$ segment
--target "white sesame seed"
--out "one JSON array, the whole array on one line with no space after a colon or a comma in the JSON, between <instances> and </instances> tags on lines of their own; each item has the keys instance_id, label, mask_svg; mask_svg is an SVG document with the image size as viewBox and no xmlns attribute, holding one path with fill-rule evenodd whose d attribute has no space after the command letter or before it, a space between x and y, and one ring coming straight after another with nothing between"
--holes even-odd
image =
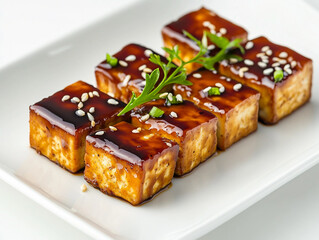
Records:
<instances>
[{"instance_id":1,"label":"white sesame seed","mask_svg":"<svg viewBox=\"0 0 319 240\"><path fill-rule=\"evenodd\" d=\"M136 60L136 56L134 55L130 55L126 57L125 60L126 61L135 61Z\"/></svg>"},{"instance_id":2,"label":"white sesame seed","mask_svg":"<svg viewBox=\"0 0 319 240\"><path fill-rule=\"evenodd\" d=\"M220 83L215 83L215 86L220 88L223 87L225 87Z\"/></svg>"},{"instance_id":3,"label":"white sesame seed","mask_svg":"<svg viewBox=\"0 0 319 240\"><path fill-rule=\"evenodd\" d=\"M119 63L122 67L127 67L128 65L128 63L122 60L120 60Z\"/></svg>"},{"instance_id":4,"label":"white sesame seed","mask_svg":"<svg viewBox=\"0 0 319 240\"><path fill-rule=\"evenodd\" d=\"M226 78L226 81L229 82L231 81L231 78Z\"/></svg>"},{"instance_id":5,"label":"white sesame seed","mask_svg":"<svg viewBox=\"0 0 319 240\"><path fill-rule=\"evenodd\" d=\"M288 53L286 52L281 52L279 55L280 58L287 58L288 57Z\"/></svg>"},{"instance_id":6,"label":"white sesame seed","mask_svg":"<svg viewBox=\"0 0 319 240\"><path fill-rule=\"evenodd\" d=\"M242 88L242 84L240 83L238 83L233 86L233 90L236 91L240 90Z\"/></svg>"},{"instance_id":7,"label":"white sesame seed","mask_svg":"<svg viewBox=\"0 0 319 240\"><path fill-rule=\"evenodd\" d=\"M229 60L231 64L232 63L233 64L238 62L238 59L234 58L230 58Z\"/></svg>"},{"instance_id":8,"label":"white sesame seed","mask_svg":"<svg viewBox=\"0 0 319 240\"><path fill-rule=\"evenodd\" d=\"M145 80L146 78L146 73L144 72L142 72L141 75Z\"/></svg>"},{"instance_id":9,"label":"white sesame seed","mask_svg":"<svg viewBox=\"0 0 319 240\"><path fill-rule=\"evenodd\" d=\"M179 116L174 112L172 111L170 114L171 117L173 118L177 118Z\"/></svg>"},{"instance_id":10,"label":"white sesame seed","mask_svg":"<svg viewBox=\"0 0 319 240\"><path fill-rule=\"evenodd\" d=\"M142 122L143 120L143 122L148 120L150 116L149 114L147 114L143 115L140 119Z\"/></svg>"},{"instance_id":11,"label":"white sesame seed","mask_svg":"<svg viewBox=\"0 0 319 240\"><path fill-rule=\"evenodd\" d=\"M128 83L131 78L131 75L126 75L122 83L124 87L127 86Z\"/></svg>"},{"instance_id":12,"label":"white sesame seed","mask_svg":"<svg viewBox=\"0 0 319 240\"><path fill-rule=\"evenodd\" d=\"M241 68L240 68L238 72L240 77L244 77L244 72L248 71L249 70L248 67L243 67Z\"/></svg>"},{"instance_id":13,"label":"white sesame seed","mask_svg":"<svg viewBox=\"0 0 319 240\"><path fill-rule=\"evenodd\" d=\"M85 112L84 111L79 109L78 111L77 109L76 113L75 111L76 115L81 117L85 115Z\"/></svg>"},{"instance_id":14,"label":"white sesame seed","mask_svg":"<svg viewBox=\"0 0 319 240\"><path fill-rule=\"evenodd\" d=\"M223 36L222 35L219 31L216 35L219 37Z\"/></svg>"},{"instance_id":15,"label":"white sesame seed","mask_svg":"<svg viewBox=\"0 0 319 240\"><path fill-rule=\"evenodd\" d=\"M266 54L269 56L271 56L273 52L272 53L272 49L271 51L270 49L266 51Z\"/></svg>"},{"instance_id":16,"label":"white sesame seed","mask_svg":"<svg viewBox=\"0 0 319 240\"><path fill-rule=\"evenodd\" d=\"M245 48L247 50L251 49L252 47L253 49L254 43L250 41L246 43Z\"/></svg>"},{"instance_id":17,"label":"white sesame seed","mask_svg":"<svg viewBox=\"0 0 319 240\"><path fill-rule=\"evenodd\" d=\"M199 73L195 73L194 72L193 77L197 78L201 78L203 76Z\"/></svg>"},{"instance_id":18,"label":"white sesame seed","mask_svg":"<svg viewBox=\"0 0 319 240\"><path fill-rule=\"evenodd\" d=\"M227 29L223 28L220 28L219 30L222 35L223 33L223 35L227 33Z\"/></svg>"},{"instance_id":19,"label":"white sesame seed","mask_svg":"<svg viewBox=\"0 0 319 240\"><path fill-rule=\"evenodd\" d=\"M139 71L143 71L147 66L144 64L142 65L138 68Z\"/></svg>"},{"instance_id":20,"label":"white sesame seed","mask_svg":"<svg viewBox=\"0 0 319 240\"><path fill-rule=\"evenodd\" d=\"M275 67L276 72L278 70L282 70L282 68L280 67Z\"/></svg>"},{"instance_id":21,"label":"white sesame seed","mask_svg":"<svg viewBox=\"0 0 319 240\"><path fill-rule=\"evenodd\" d=\"M214 28L210 28L210 32L214 34L216 34L216 32Z\"/></svg>"},{"instance_id":22,"label":"white sesame seed","mask_svg":"<svg viewBox=\"0 0 319 240\"><path fill-rule=\"evenodd\" d=\"M297 64L297 62L296 61L292 61L290 64L291 64L291 68L294 68Z\"/></svg>"},{"instance_id":23,"label":"white sesame seed","mask_svg":"<svg viewBox=\"0 0 319 240\"><path fill-rule=\"evenodd\" d=\"M224 86L219 88L219 92L221 93L225 92L225 87Z\"/></svg>"},{"instance_id":24,"label":"white sesame seed","mask_svg":"<svg viewBox=\"0 0 319 240\"><path fill-rule=\"evenodd\" d=\"M114 93L112 92L108 92L107 94L111 97L115 97Z\"/></svg>"},{"instance_id":25,"label":"white sesame seed","mask_svg":"<svg viewBox=\"0 0 319 240\"><path fill-rule=\"evenodd\" d=\"M168 96L168 100L172 102L173 101L173 97L172 93L169 93Z\"/></svg>"},{"instance_id":26,"label":"white sesame seed","mask_svg":"<svg viewBox=\"0 0 319 240\"><path fill-rule=\"evenodd\" d=\"M87 101L89 97L88 93L83 93L81 96L81 101L83 102Z\"/></svg>"},{"instance_id":27,"label":"white sesame seed","mask_svg":"<svg viewBox=\"0 0 319 240\"><path fill-rule=\"evenodd\" d=\"M216 70L212 70L213 75L214 74L217 74L217 71Z\"/></svg>"},{"instance_id":28,"label":"white sesame seed","mask_svg":"<svg viewBox=\"0 0 319 240\"><path fill-rule=\"evenodd\" d=\"M88 93L90 98L93 98L94 97L93 92L90 92Z\"/></svg>"},{"instance_id":29,"label":"white sesame seed","mask_svg":"<svg viewBox=\"0 0 319 240\"><path fill-rule=\"evenodd\" d=\"M284 59L280 59L279 63L283 65L287 63L288 62Z\"/></svg>"},{"instance_id":30,"label":"white sesame seed","mask_svg":"<svg viewBox=\"0 0 319 240\"><path fill-rule=\"evenodd\" d=\"M258 66L262 68L264 68L268 65L264 62L258 62Z\"/></svg>"},{"instance_id":31,"label":"white sesame seed","mask_svg":"<svg viewBox=\"0 0 319 240\"><path fill-rule=\"evenodd\" d=\"M290 68L290 64L286 64L284 67L284 69L286 69Z\"/></svg>"},{"instance_id":32,"label":"white sesame seed","mask_svg":"<svg viewBox=\"0 0 319 240\"><path fill-rule=\"evenodd\" d=\"M161 98L166 98L166 97L168 94L168 92L165 92L161 94L158 96Z\"/></svg>"},{"instance_id":33,"label":"white sesame seed","mask_svg":"<svg viewBox=\"0 0 319 240\"><path fill-rule=\"evenodd\" d=\"M94 127L96 123L95 123L94 119L92 122L91 120L91 126Z\"/></svg>"},{"instance_id":34,"label":"white sesame seed","mask_svg":"<svg viewBox=\"0 0 319 240\"><path fill-rule=\"evenodd\" d=\"M107 103L113 105L117 105L120 103L114 99L111 98L107 100Z\"/></svg>"},{"instance_id":35,"label":"white sesame seed","mask_svg":"<svg viewBox=\"0 0 319 240\"><path fill-rule=\"evenodd\" d=\"M262 47L261 51L264 52L268 51L270 49L269 46L265 46L263 47Z\"/></svg>"},{"instance_id":36,"label":"white sesame seed","mask_svg":"<svg viewBox=\"0 0 319 240\"><path fill-rule=\"evenodd\" d=\"M272 60L275 61L280 61L280 58L276 57L273 57Z\"/></svg>"},{"instance_id":37,"label":"white sesame seed","mask_svg":"<svg viewBox=\"0 0 319 240\"><path fill-rule=\"evenodd\" d=\"M104 133L104 131L99 131L94 134L96 135L103 135Z\"/></svg>"},{"instance_id":38,"label":"white sesame seed","mask_svg":"<svg viewBox=\"0 0 319 240\"><path fill-rule=\"evenodd\" d=\"M147 73L151 73L152 71L153 70L149 68L145 68L144 67L143 72Z\"/></svg>"},{"instance_id":39,"label":"white sesame seed","mask_svg":"<svg viewBox=\"0 0 319 240\"><path fill-rule=\"evenodd\" d=\"M208 43L206 34L204 34L201 41L203 46L206 47L207 47Z\"/></svg>"},{"instance_id":40,"label":"white sesame seed","mask_svg":"<svg viewBox=\"0 0 319 240\"><path fill-rule=\"evenodd\" d=\"M87 114L89 121L94 121L94 118L92 114L88 112Z\"/></svg>"},{"instance_id":41,"label":"white sesame seed","mask_svg":"<svg viewBox=\"0 0 319 240\"><path fill-rule=\"evenodd\" d=\"M63 102L64 102L70 99L70 96L68 95L64 95L61 100Z\"/></svg>"},{"instance_id":42,"label":"white sesame seed","mask_svg":"<svg viewBox=\"0 0 319 240\"><path fill-rule=\"evenodd\" d=\"M272 67L276 67L280 66L280 62L274 62L272 65Z\"/></svg>"},{"instance_id":43,"label":"white sesame seed","mask_svg":"<svg viewBox=\"0 0 319 240\"><path fill-rule=\"evenodd\" d=\"M177 94L176 96L176 100L179 102L183 102L183 98L182 98L181 94Z\"/></svg>"},{"instance_id":44,"label":"white sesame seed","mask_svg":"<svg viewBox=\"0 0 319 240\"><path fill-rule=\"evenodd\" d=\"M273 68L268 68L264 70L263 73L264 75L268 75L272 73L273 72Z\"/></svg>"},{"instance_id":45,"label":"white sesame seed","mask_svg":"<svg viewBox=\"0 0 319 240\"><path fill-rule=\"evenodd\" d=\"M81 190L82 192L86 192L87 190L87 186L84 184L81 185Z\"/></svg>"},{"instance_id":46,"label":"white sesame seed","mask_svg":"<svg viewBox=\"0 0 319 240\"><path fill-rule=\"evenodd\" d=\"M215 49L215 45L212 44L207 47L208 50L212 50Z\"/></svg>"},{"instance_id":47,"label":"white sesame seed","mask_svg":"<svg viewBox=\"0 0 319 240\"><path fill-rule=\"evenodd\" d=\"M264 54L266 53L262 52L255 55L258 57L261 57L266 55Z\"/></svg>"},{"instance_id":48,"label":"white sesame seed","mask_svg":"<svg viewBox=\"0 0 319 240\"><path fill-rule=\"evenodd\" d=\"M224 76L220 76L220 79L226 79L226 77Z\"/></svg>"},{"instance_id":49,"label":"white sesame seed","mask_svg":"<svg viewBox=\"0 0 319 240\"><path fill-rule=\"evenodd\" d=\"M211 89L210 85L209 87L206 87L206 88L202 90L205 94L207 92Z\"/></svg>"},{"instance_id":50,"label":"white sesame seed","mask_svg":"<svg viewBox=\"0 0 319 240\"><path fill-rule=\"evenodd\" d=\"M267 63L269 63L269 60L265 58L260 60L262 60L262 62Z\"/></svg>"},{"instance_id":51,"label":"white sesame seed","mask_svg":"<svg viewBox=\"0 0 319 240\"><path fill-rule=\"evenodd\" d=\"M109 126L109 129L113 132L117 131L117 128L113 126Z\"/></svg>"},{"instance_id":52,"label":"white sesame seed","mask_svg":"<svg viewBox=\"0 0 319 240\"><path fill-rule=\"evenodd\" d=\"M203 24L204 27L208 27L212 24L208 21L204 21Z\"/></svg>"},{"instance_id":53,"label":"white sesame seed","mask_svg":"<svg viewBox=\"0 0 319 240\"><path fill-rule=\"evenodd\" d=\"M94 113L95 111L95 107L91 107L89 110L90 113Z\"/></svg>"},{"instance_id":54,"label":"white sesame seed","mask_svg":"<svg viewBox=\"0 0 319 240\"><path fill-rule=\"evenodd\" d=\"M83 107L83 103L81 102L79 102L78 105L78 109L81 109Z\"/></svg>"},{"instance_id":55,"label":"white sesame seed","mask_svg":"<svg viewBox=\"0 0 319 240\"><path fill-rule=\"evenodd\" d=\"M79 103L80 101L81 100L77 97L73 97L71 100L72 103Z\"/></svg>"},{"instance_id":56,"label":"white sesame seed","mask_svg":"<svg viewBox=\"0 0 319 240\"><path fill-rule=\"evenodd\" d=\"M153 52L149 49L146 49L144 52L145 56L150 57L150 56Z\"/></svg>"},{"instance_id":57,"label":"white sesame seed","mask_svg":"<svg viewBox=\"0 0 319 240\"><path fill-rule=\"evenodd\" d=\"M245 64L249 66L253 66L254 64L254 62L253 61L249 59L245 59L244 62Z\"/></svg>"},{"instance_id":58,"label":"white sesame seed","mask_svg":"<svg viewBox=\"0 0 319 240\"><path fill-rule=\"evenodd\" d=\"M141 132L137 130L139 129L134 129L133 128L132 133L139 133Z\"/></svg>"},{"instance_id":59,"label":"white sesame seed","mask_svg":"<svg viewBox=\"0 0 319 240\"><path fill-rule=\"evenodd\" d=\"M286 72L291 75L292 74L292 70L289 68L288 68L284 70L286 71Z\"/></svg>"},{"instance_id":60,"label":"white sesame seed","mask_svg":"<svg viewBox=\"0 0 319 240\"><path fill-rule=\"evenodd\" d=\"M93 91L93 95L99 97L99 93L97 91Z\"/></svg>"},{"instance_id":61,"label":"white sesame seed","mask_svg":"<svg viewBox=\"0 0 319 240\"><path fill-rule=\"evenodd\" d=\"M166 142L166 144L168 147L172 147L172 144L168 142Z\"/></svg>"}]
</instances>

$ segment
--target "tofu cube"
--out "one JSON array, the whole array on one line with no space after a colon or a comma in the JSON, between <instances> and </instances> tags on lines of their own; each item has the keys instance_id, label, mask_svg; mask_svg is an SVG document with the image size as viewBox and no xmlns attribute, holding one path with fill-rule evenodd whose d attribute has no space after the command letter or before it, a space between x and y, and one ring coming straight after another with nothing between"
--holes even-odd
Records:
<instances>
[{"instance_id":1,"label":"tofu cube","mask_svg":"<svg viewBox=\"0 0 319 240\"><path fill-rule=\"evenodd\" d=\"M241 27L219 16L214 12L205 8L200 9L189 13L183 16L176 21L172 22L165 26L162 30L162 35L165 47L171 48L178 44L181 53L181 57L185 62L195 57L198 52L199 52L199 48L194 41L190 39L183 34L183 30L185 30L201 41L203 36L203 32L206 31L211 32L219 36L223 36L231 40L238 38L242 39L243 42L245 42L247 38L247 31ZM202 67L197 63L193 63L185 66L186 67L188 74ZM209 55L214 56L218 51L217 47L208 40ZM178 61L174 62L178 65L181 63Z\"/></svg>"},{"instance_id":2,"label":"tofu cube","mask_svg":"<svg viewBox=\"0 0 319 240\"><path fill-rule=\"evenodd\" d=\"M134 44L129 44L121 50L114 55L118 60L118 64L113 67L105 61L101 62L95 69L95 73L97 85L100 90L124 102L124 103L128 103L131 97L133 92L138 96L143 90L145 86L145 75L146 73L150 74L151 71L159 67L159 66L149 61L149 57L151 53L157 54L156 52L140 45ZM167 63L167 59L161 56L161 61ZM163 90L171 90L171 87L168 87ZM163 77L163 73L160 69L161 74L160 79Z\"/></svg>"},{"instance_id":3,"label":"tofu cube","mask_svg":"<svg viewBox=\"0 0 319 240\"><path fill-rule=\"evenodd\" d=\"M250 41L246 46L246 53L243 55L244 61L238 62L235 60L224 61L220 64L219 69L221 73L257 90L261 95L260 100L259 119L266 124L274 124L284 117L288 115L308 101L311 95L311 91L313 70L312 60L303 56L296 52L286 47L279 45L273 43L264 37L259 37ZM277 70L283 70L283 79L275 84L274 77L274 72Z\"/></svg>"},{"instance_id":4,"label":"tofu cube","mask_svg":"<svg viewBox=\"0 0 319 240\"><path fill-rule=\"evenodd\" d=\"M170 183L174 174L179 147L176 143L152 133L148 130L141 130L126 122L121 122L111 127L97 132L90 135L86 138L85 170L84 174L85 180L106 194L124 199L133 205L137 205L150 198Z\"/></svg>"},{"instance_id":5,"label":"tofu cube","mask_svg":"<svg viewBox=\"0 0 319 240\"><path fill-rule=\"evenodd\" d=\"M202 69L188 75L188 80L194 84L190 86L180 85L174 85L174 94L181 94L183 98L193 102L201 108L211 112L218 118L217 133L217 143L219 149L224 150L239 140L257 129L258 119L258 105L260 94L256 91L233 80L219 74L215 70L214 72ZM221 95L211 95L210 97L209 91L211 88L218 89Z\"/></svg>"},{"instance_id":6,"label":"tofu cube","mask_svg":"<svg viewBox=\"0 0 319 240\"><path fill-rule=\"evenodd\" d=\"M178 143L180 147L180 149L175 171L176 175L180 176L189 172L216 152L217 138L216 134L217 128L217 118L211 113L199 108L191 102L187 101L183 101L183 103L169 106L165 104L165 100L157 100L146 104L132 112L131 117L133 126L149 129L154 133L166 138L170 139ZM148 114L153 107L157 107L165 113L159 118L148 117Z\"/></svg>"},{"instance_id":7,"label":"tofu cube","mask_svg":"<svg viewBox=\"0 0 319 240\"><path fill-rule=\"evenodd\" d=\"M30 145L38 152L69 171L75 173L84 167L85 141L85 137L90 133L98 129L107 127L109 124L113 124L123 119L123 117L117 117L118 112L126 105L118 100L111 100L112 105L107 102L112 98L90 85L82 81L78 81L53 95L36 103L29 108L30 112L30 118L29 122L30 128Z\"/></svg>"}]
</instances>

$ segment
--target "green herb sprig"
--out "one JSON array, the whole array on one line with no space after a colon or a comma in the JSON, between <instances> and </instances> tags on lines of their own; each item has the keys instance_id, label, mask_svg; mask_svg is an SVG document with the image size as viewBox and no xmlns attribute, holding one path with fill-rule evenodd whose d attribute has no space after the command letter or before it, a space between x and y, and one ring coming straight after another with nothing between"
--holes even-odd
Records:
<instances>
[{"instance_id":1,"label":"green herb sprig","mask_svg":"<svg viewBox=\"0 0 319 240\"><path fill-rule=\"evenodd\" d=\"M274 82L276 83L280 82L283 78L284 77L283 70L279 70L281 69L277 70L276 70L273 75L274 77Z\"/></svg>"}]
</instances>

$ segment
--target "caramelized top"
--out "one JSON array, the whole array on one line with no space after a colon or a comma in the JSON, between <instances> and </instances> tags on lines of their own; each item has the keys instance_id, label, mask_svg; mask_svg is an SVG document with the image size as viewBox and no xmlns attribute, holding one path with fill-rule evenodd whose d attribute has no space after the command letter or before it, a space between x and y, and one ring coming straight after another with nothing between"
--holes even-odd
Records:
<instances>
[{"instance_id":1,"label":"caramelized top","mask_svg":"<svg viewBox=\"0 0 319 240\"><path fill-rule=\"evenodd\" d=\"M231 72L239 76L239 69L247 66L248 70L244 72L243 78L248 79L253 83L265 86L272 89L277 85L283 84L288 79L290 75L294 74L301 70L305 64L311 60L288 48L283 46L272 43L267 38L263 37L258 37L248 42L252 42L253 44L247 42L245 53L243 56L244 60L248 59L252 61L253 65L249 65L244 61L239 62L233 64L226 60L222 61L221 68L227 67L230 68ZM274 71L277 69L282 69L284 72L284 76L281 82L274 84ZM247 46L249 45L253 46L250 48ZM241 54L238 51L237 54Z\"/></svg>"},{"instance_id":2,"label":"caramelized top","mask_svg":"<svg viewBox=\"0 0 319 240\"><path fill-rule=\"evenodd\" d=\"M133 133L132 131L137 129L134 126L126 122L121 122L113 126L117 130L112 130L109 128L97 132L90 135L86 138L88 142L94 144L95 147L101 148L115 156L119 158L127 161L133 164L139 165L143 165L143 162L149 160L154 159L157 155L162 153L166 149L170 148L177 152L179 148L176 143L165 138L162 138L158 135L152 133L148 130L142 130L139 132Z\"/></svg>"},{"instance_id":3,"label":"caramelized top","mask_svg":"<svg viewBox=\"0 0 319 240\"><path fill-rule=\"evenodd\" d=\"M147 48L137 44L128 44L121 50L114 55L119 61L124 61L128 66L123 66L119 63L114 68L109 64L105 60L96 67L96 71L102 72L104 74L113 82L117 85L119 89L125 87L130 88L131 85L137 88L141 93L144 88L145 84L145 80L143 76L143 69L147 68L153 70L160 67L159 66L149 61L149 53L159 54ZM167 64L167 59L161 56L161 60ZM127 82L124 81L129 74L131 79ZM163 73L161 69L161 73L160 80L163 76ZM146 67L140 67L144 65Z\"/></svg>"},{"instance_id":4,"label":"caramelized top","mask_svg":"<svg viewBox=\"0 0 319 240\"><path fill-rule=\"evenodd\" d=\"M196 71L189 75L187 79L194 84L190 86L180 85L174 85L174 91L176 94L180 94L186 99L190 100L194 102L200 107L205 109L209 109L211 112L219 114L224 114L246 99L254 95L259 95L258 92L231 79L226 77L219 74L215 71L213 72L205 69L201 69ZM222 93L218 96L208 96L208 92L204 91L209 87L218 87ZM241 87L238 90L237 87ZM224 93L223 90L224 87Z\"/></svg>"},{"instance_id":5,"label":"caramelized top","mask_svg":"<svg viewBox=\"0 0 319 240\"><path fill-rule=\"evenodd\" d=\"M202 39L203 33L205 30L232 40L236 38L241 38L246 41L247 35L247 31L241 27L219 16L215 13L205 8L202 8L196 11L191 12L183 16L177 20L165 26L162 31L166 34L178 39L182 42L185 42L194 48L198 48L194 42L190 39L186 38L183 33L183 30L186 30L199 40ZM209 40L208 42L209 46L211 43Z\"/></svg>"},{"instance_id":6,"label":"caramelized top","mask_svg":"<svg viewBox=\"0 0 319 240\"><path fill-rule=\"evenodd\" d=\"M150 102L143 105L138 109L133 111L131 115L134 119L134 117L138 118L140 122L142 122L141 117L149 113L153 106L160 108L165 113L159 118L154 118L150 117L147 121L143 122L150 127L149 129L163 130L169 134L173 134L179 137L185 137L187 131L191 130L202 124L210 121L217 118L212 114L195 106L192 102L187 101L183 101L183 103L169 106L165 105L165 100L155 100L157 101ZM177 117L172 115L172 112L176 113Z\"/></svg>"},{"instance_id":7,"label":"caramelized top","mask_svg":"<svg viewBox=\"0 0 319 240\"><path fill-rule=\"evenodd\" d=\"M93 118L95 123L98 124L116 117L117 113L126 105L118 100L115 100L119 103L116 105L109 104L107 100L112 98L106 94L101 92L96 88L82 81L79 81L68 86L64 89L47 98L46 98L29 107L32 110L47 120L53 125L57 126L71 134L75 135L75 132L81 130L89 128L93 128L92 123L93 119L89 119L88 112L90 112ZM84 112L84 116L78 116L82 114L76 112L78 109L78 103L73 103L75 99L71 100L74 96L84 104L80 109ZM84 95L82 100L81 99L82 94L87 95L83 93L87 93L88 97L86 101ZM69 95L69 99L62 101L63 97L66 99ZM94 106L94 112L93 109L89 109Z\"/></svg>"}]
</instances>

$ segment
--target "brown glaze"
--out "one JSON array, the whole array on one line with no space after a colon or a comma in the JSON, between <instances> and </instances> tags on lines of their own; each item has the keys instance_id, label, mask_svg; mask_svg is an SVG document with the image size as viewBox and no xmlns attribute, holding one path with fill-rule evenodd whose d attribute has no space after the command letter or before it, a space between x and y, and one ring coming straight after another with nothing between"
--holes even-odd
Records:
<instances>
[{"instance_id":1,"label":"brown glaze","mask_svg":"<svg viewBox=\"0 0 319 240\"><path fill-rule=\"evenodd\" d=\"M97 91L100 96L89 97L87 101L83 102L83 106L82 110L87 113L91 107L95 108L93 115L96 126L109 121L117 115L120 110L124 108L125 104L117 100L120 104L116 105L107 104L107 100L111 98L111 97L92 86L82 81L79 81L68 86L62 90L56 93L51 96L40 101L31 106L30 109L49 121L53 126L57 126L74 136L76 132L93 128L87 115L81 117L76 115L76 110L78 110L78 104L69 101L74 97L81 99L81 94ZM62 99L64 95L69 95L71 98L63 102Z\"/></svg>"},{"instance_id":2,"label":"brown glaze","mask_svg":"<svg viewBox=\"0 0 319 240\"><path fill-rule=\"evenodd\" d=\"M203 26L204 22L207 21L214 25L217 34L221 28L225 28L227 32L223 36L231 40L238 38L242 38L243 41L245 41L247 37L247 31L241 27L219 16L214 12L203 7L196 11L191 12L183 16L177 20L165 26L162 30L162 34L166 35L170 38L178 39L181 43L185 43L189 45L194 49L199 50L198 46L190 39L185 37L182 30L186 30L198 39L202 39L203 33L205 31L210 31L210 28ZM212 50L211 54L215 55L217 50ZM209 46L211 43L209 40L208 42Z\"/></svg>"},{"instance_id":3,"label":"brown glaze","mask_svg":"<svg viewBox=\"0 0 319 240\"><path fill-rule=\"evenodd\" d=\"M142 130L138 133L131 132L136 128L132 125L126 122L121 122L113 126L118 130L114 131L110 130L109 128L103 129L104 133L103 135L97 135L94 133L88 136L86 140L90 143L95 145L93 147L101 148L111 153L117 157L128 162L132 164L141 166L145 161L153 159L159 154L161 154L165 149L172 148L179 148L177 144L174 142L154 134L147 130ZM167 146L171 144L171 147Z\"/></svg>"},{"instance_id":4,"label":"brown glaze","mask_svg":"<svg viewBox=\"0 0 319 240\"><path fill-rule=\"evenodd\" d=\"M150 117L147 121L144 122L148 129L152 130L153 129L158 131L162 130L166 132L171 135L178 137L182 139L185 137L187 132L195 128L204 123L206 123L217 118L211 113L206 111L199 108L193 103L189 101L183 101L183 103L169 106L165 105L165 100L158 100L144 104L138 109L134 110L131 115L132 118L137 118L141 122L142 122L140 118L146 114L149 113L153 106L160 108L165 113L159 118L154 118ZM175 112L178 117L176 118L170 116L170 112Z\"/></svg>"},{"instance_id":5,"label":"brown glaze","mask_svg":"<svg viewBox=\"0 0 319 240\"><path fill-rule=\"evenodd\" d=\"M190 100L194 102L200 107L209 110L215 114L225 114L246 99L253 95L259 94L258 92L244 85L237 91L233 90L234 85L238 84L238 82L214 72L205 69L201 69L189 75L188 76L187 80L191 81L194 84L190 86L182 85L174 85L174 91L176 94L180 94L186 99ZM208 93L203 92L204 89L208 87L215 87L215 83L219 83L223 85L226 90L218 96L208 96ZM195 78L193 74L200 74L202 78Z\"/></svg>"},{"instance_id":6,"label":"brown glaze","mask_svg":"<svg viewBox=\"0 0 319 240\"><path fill-rule=\"evenodd\" d=\"M248 82L253 85L261 85L265 87L270 89L274 89L276 85L280 86L284 84L289 77L291 75L295 74L303 69L304 65L312 60L305 57L287 47L275 44L271 42L265 37L259 37L252 40L253 46L251 49L245 50L245 54L242 55L243 59L248 59L254 62L254 66L247 66L243 61L236 63L232 64L227 60L222 61L220 65L220 71L226 73L228 70L232 72L232 74L239 75L239 69L243 67L248 67L249 70L244 73L244 77L242 77L243 80ZM276 84L274 82L274 78L273 74L275 70L272 66L275 62L273 57L276 57L286 61L287 62L280 65L284 72L284 77L282 81ZM266 67L263 68L258 65L258 62L261 62L261 58L256 55L262 52L262 48L268 45L272 52L272 54L268 57L269 62ZM285 64L291 64L292 61L296 61L296 66L291 69L293 74L288 74L284 69ZM263 71L268 68L272 68L273 72L268 75L264 75ZM289 55L286 57L279 57L281 52L285 52ZM237 52L238 56L241 53Z\"/></svg>"}]
</instances>

